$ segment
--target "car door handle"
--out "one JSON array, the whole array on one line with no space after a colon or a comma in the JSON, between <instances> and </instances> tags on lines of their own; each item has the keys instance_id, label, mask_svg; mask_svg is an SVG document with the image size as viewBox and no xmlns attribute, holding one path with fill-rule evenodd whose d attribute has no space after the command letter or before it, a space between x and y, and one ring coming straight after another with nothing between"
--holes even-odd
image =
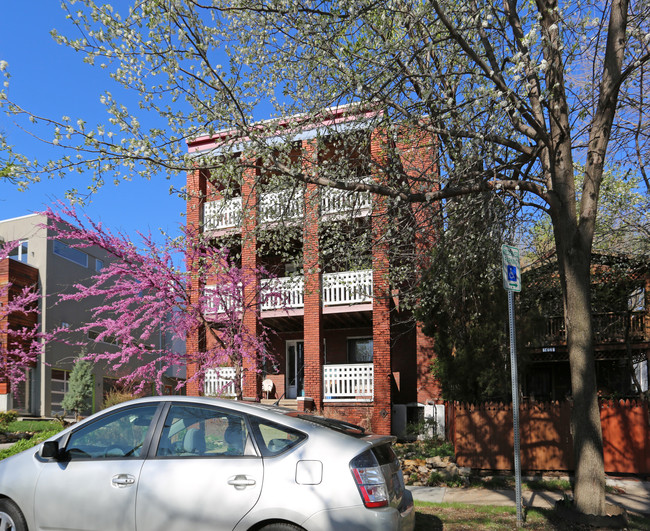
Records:
<instances>
[{"instance_id":1,"label":"car door handle","mask_svg":"<svg viewBox=\"0 0 650 531\"><path fill-rule=\"evenodd\" d=\"M252 478L248 477L244 475L237 475L232 477L228 480L228 484L234 486L238 490L242 490L247 487L254 486L257 482Z\"/></svg>"},{"instance_id":2,"label":"car door handle","mask_svg":"<svg viewBox=\"0 0 650 531\"><path fill-rule=\"evenodd\" d=\"M112 478L112 484L118 488L122 488L130 486L135 484L135 477L129 474L118 474Z\"/></svg>"}]
</instances>

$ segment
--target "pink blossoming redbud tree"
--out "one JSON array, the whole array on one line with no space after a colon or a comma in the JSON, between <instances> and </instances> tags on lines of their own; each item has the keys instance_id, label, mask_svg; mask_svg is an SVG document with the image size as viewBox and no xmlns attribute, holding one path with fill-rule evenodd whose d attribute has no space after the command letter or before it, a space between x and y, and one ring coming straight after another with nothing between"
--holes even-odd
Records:
<instances>
[{"instance_id":1,"label":"pink blossoming redbud tree","mask_svg":"<svg viewBox=\"0 0 650 531\"><path fill-rule=\"evenodd\" d=\"M78 248L99 247L111 255L113 260L94 275L88 285L76 284L72 293L59 295L61 301L100 300L87 322L57 334L61 339L69 332L92 332L98 346L109 342L118 346L88 353L84 359L95 362L104 361L119 374L124 374L128 365L128 372L121 381L139 392L149 383L154 382L160 387L163 376L169 368L191 365L196 369L186 383L196 382L201 390L207 370L234 366L235 376L233 381L236 397L242 398L241 384L243 367L259 371L265 362L272 361L266 347L270 330L263 326L247 329L243 317L246 312L255 312L269 298L279 298L280 294L264 288L257 289L254 300L244 300L244 286L251 285L269 286L258 282L258 278L269 275L263 269L245 270L237 265L227 249L212 246L196 231L186 228L183 237L174 239L166 237L164 245L157 244L150 235L138 234L141 240L140 248L122 233L115 234L98 223L78 214L74 207L59 203L56 210L48 209L45 214L54 222L56 238ZM156 338L164 336L182 340L198 332L206 337L200 350L182 353L157 342ZM189 270L182 269L178 264L193 264Z\"/></svg>"},{"instance_id":2,"label":"pink blossoming redbud tree","mask_svg":"<svg viewBox=\"0 0 650 531\"><path fill-rule=\"evenodd\" d=\"M8 281L0 286L0 382L9 384L12 393L16 395L19 385L26 379L26 370L34 366L42 350L38 303L40 295L37 286L17 286ZM4 261L17 246L18 241L0 244L0 262ZM24 323L34 322L33 324L15 325L19 322Z\"/></svg>"}]
</instances>

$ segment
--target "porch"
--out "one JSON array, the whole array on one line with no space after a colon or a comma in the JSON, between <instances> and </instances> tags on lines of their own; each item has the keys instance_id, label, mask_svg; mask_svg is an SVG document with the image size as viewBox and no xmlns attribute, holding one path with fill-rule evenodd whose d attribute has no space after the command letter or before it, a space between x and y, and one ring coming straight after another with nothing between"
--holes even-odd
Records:
<instances>
[{"instance_id":1,"label":"porch","mask_svg":"<svg viewBox=\"0 0 650 531\"><path fill-rule=\"evenodd\" d=\"M366 308L357 308L357 310L366 309L371 309L373 288L373 270L359 270L357 271L346 271L323 274L322 285L322 303L325 313L338 311L337 307L366 305ZM262 318L271 317L279 313L300 314L304 308L304 276L300 275L261 280L262 293L271 293L275 296L264 297L261 306ZM208 306L211 311L216 313L223 312L228 301L213 301L208 301ZM208 284L205 288L206 297L216 291L216 287Z\"/></svg>"},{"instance_id":2,"label":"porch","mask_svg":"<svg viewBox=\"0 0 650 531\"><path fill-rule=\"evenodd\" d=\"M362 402L369 403L374 401L374 368L372 363L357 363L355 364L331 364L323 366L323 395L325 403L350 402ZM206 372L203 391L205 396L215 396L225 398L232 398L236 397L235 388L235 367L223 367L218 369L210 369ZM304 394L302 382L295 380L300 379L300 375L283 374L277 375L287 379L285 389L291 388L292 384L300 396ZM279 399L295 402L295 398L284 399L286 392L276 398L270 390L265 392L263 387L262 400L270 395L275 397L269 401L275 402Z\"/></svg>"},{"instance_id":3,"label":"porch","mask_svg":"<svg viewBox=\"0 0 650 531\"><path fill-rule=\"evenodd\" d=\"M303 215L303 208L304 200L300 190L291 189L278 192L268 192L260 194L259 205L259 212L260 222L265 224L299 220ZM364 192L352 192L330 188L324 188L321 194L320 207L322 217L335 217L343 215L358 217L364 217L370 215L372 208L371 194ZM203 206L203 222L205 231L221 231L241 228L242 197L231 198L205 202Z\"/></svg>"}]
</instances>

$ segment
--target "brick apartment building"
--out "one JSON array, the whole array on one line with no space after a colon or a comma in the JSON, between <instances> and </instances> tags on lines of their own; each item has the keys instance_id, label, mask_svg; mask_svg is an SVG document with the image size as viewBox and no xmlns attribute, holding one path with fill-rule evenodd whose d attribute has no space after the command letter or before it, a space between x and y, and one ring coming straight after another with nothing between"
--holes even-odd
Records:
<instances>
[{"instance_id":1,"label":"brick apartment building","mask_svg":"<svg viewBox=\"0 0 650 531\"><path fill-rule=\"evenodd\" d=\"M438 397L439 389L429 370L434 356L431 342L399 304L400 291L388 280L392 263L401 257L383 238L394 213L388 210L387 201L379 196L302 184L281 188L265 178L263 164L243 164L237 185L226 190L207 170L198 170L187 175L187 224L197 227L217 245L228 245L241 260L242 268L255 268L261 265L276 274L286 303L281 307L265 303L256 314L246 316L248 329L255 329L259 321L274 331L270 346L277 361L259 376L244 367L243 397L249 400L273 399L291 407L312 409L368 428L377 433L399 433L418 410ZM369 125L355 126L355 134L365 134L367 150L359 160L382 161L390 141L400 154L399 162L406 175L428 176L427 190L435 183L434 138L421 135L391 134ZM292 148L306 171L318 172L325 165L336 164L342 150L331 149L336 140L317 124L301 128ZM342 269L337 257L325 252L326 237L344 226L355 241L372 234L365 252ZM244 143L232 148L224 148L229 132L195 139L189 145L189 151L198 158L218 151L230 160L251 160ZM260 239L260 227L268 232L294 230L293 260L269 251ZM433 213L412 213L419 217L418 232L409 244L416 250L434 242ZM345 109L335 109L329 119L329 125L340 123L343 134L356 119L345 115ZM343 161L355 174L380 182L383 177L366 173L371 165L355 167L354 160ZM206 334L187 338L187 352L196 351ZM189 385L188 394L211 394L209 377L204 389ZM244 287L253 293L257 286ZM196 285L195 290L210 288ZM194 373L188 366L188 377Z\"/></svg>"}]
</instances>

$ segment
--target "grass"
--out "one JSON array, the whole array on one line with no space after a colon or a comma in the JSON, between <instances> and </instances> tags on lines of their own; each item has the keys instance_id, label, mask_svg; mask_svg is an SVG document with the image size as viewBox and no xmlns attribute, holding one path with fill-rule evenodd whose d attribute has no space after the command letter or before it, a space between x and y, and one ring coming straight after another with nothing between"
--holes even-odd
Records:
<instances>
[{"instance_id":1,"label":"grass","mask_svg":"<svg viewBox=\"0 0 650 531\"><path fill-rule=\"evenodd\" d=\"M446 503L438 504L422 502L416 502L416 520L415 531L442 531L517 530L516 507L484 506L479 506L457 503ZM536 531L572 531L594 529L577 525L565 521L551 509L529 508L524 515L524 529ZM650 531L650 521L646 518L629 514L629 530Z\"/></svg>"}]
</instances>

